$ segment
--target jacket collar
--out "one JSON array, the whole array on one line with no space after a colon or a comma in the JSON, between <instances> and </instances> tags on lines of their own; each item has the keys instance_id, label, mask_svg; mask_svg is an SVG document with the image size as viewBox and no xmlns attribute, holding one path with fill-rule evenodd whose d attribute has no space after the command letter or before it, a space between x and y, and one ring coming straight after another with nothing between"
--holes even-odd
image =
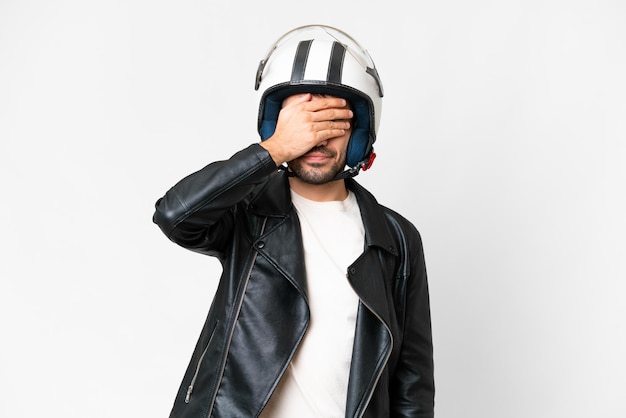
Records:
<instances>
[{"instance_id":1,"label":"jacket collar","mask_svg":"<svg viewBox=\"0 0 626 418\"><path fill-rule=\"evenodd\" d=\"M379 204L374 196L367 190L353 179L345 179L347 188L354 193L358 201L365 230L365 238L367 246L377 246L395 255L400 254L390 232L384 207Z\"/></svg>"},{"instance_id":2,"label":"jacket collar","mask_svg":"<svg viewBox=\"0 0 626 418\"><path fill-rule=\"evenodd\" d=\"M365 230L366 246L377 246L395 255L399 254L398 249L392 238L384 209L372 194L353 179L349 178L345 180L347 188L355 194L358 202ZM264 183L251 201L251 208L260 215L283 217L287 216L292 209L292 205L288 177L284 170L278 170L269 176L268 181Z\"/></svg>"},{"instance_id":3,"label":"jacket collar","mask_svg":"<svg viewBox=\"0 0 626 418\"><path fill-rule=\"evenodd\" d=\"M260 215L276 217L285 217L289 213L291 206L291 199L288 178L283 169L279 169L269 175L268 180L258 186L258 189L252 192L253 196L249 204L249 208Z\"/></svg>"}]
</instances>

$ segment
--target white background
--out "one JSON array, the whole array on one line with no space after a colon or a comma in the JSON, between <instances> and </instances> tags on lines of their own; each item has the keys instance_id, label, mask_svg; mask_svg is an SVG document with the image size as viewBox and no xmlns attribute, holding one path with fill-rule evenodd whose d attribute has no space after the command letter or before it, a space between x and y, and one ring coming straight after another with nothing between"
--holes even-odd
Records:
<instances>
[{"instance_id":1,"label":"white background","mask_svg":"<svg viewBox=\"0 0 626 418\"><path fill-rule=\"evenodd\" d=\"M277 36L300 24L323 23L343 28L367 48L377 64L386 92L375 165L357 178L385 204L407 216L423 233L431 290L439 418L622 418L626 416L625 196L626 184L626 4L619 0L408 1L198 1L128 0L88 1L0 0L0 340L0 417L166 417L209 306L219 272L218 262L174 246L151 221L154 203L175 181L213 160L225 158L258 139L256 132L257 95L252 88L257 64Z\"/></svg>"}]
</instances>

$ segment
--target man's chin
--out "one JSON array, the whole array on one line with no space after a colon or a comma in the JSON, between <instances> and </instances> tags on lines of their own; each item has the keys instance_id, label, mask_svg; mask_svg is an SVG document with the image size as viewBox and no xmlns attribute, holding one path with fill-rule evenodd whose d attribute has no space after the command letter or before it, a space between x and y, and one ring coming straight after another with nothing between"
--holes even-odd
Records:
<instances>
[{"instance_id":1,"label":"man's chin","mask_svg":"<svg viewBox=\"0 0 626 418\"><path fill-rule=\"evenodd\" d=\"M327 183L334 180L338 172L334 167L328 168L324 168L325 165L307 164L305 168L302 164L294 164L289 167L296 177L302 181L309 184L318 184L316 185Z\"/></svg>"}]
</instances>

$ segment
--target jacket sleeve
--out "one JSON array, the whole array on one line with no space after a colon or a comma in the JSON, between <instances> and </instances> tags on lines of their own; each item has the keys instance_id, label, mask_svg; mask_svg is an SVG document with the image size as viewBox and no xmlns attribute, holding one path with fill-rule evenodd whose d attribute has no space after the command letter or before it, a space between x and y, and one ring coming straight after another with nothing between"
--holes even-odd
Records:
<instances>
[{"instance_id":1,"label":"jacket sleeve","mask_svg":"<svg viewBox=\"0 0 626 418\"><path fill-rule=\"evenodd\" d=\"M393 417L430 418L434 417L434 396L435 392L432 336L429 293L423 249L420 235L413 225L409 224L410 233L404 249L410 259L405 279L406 293L404 318L403 341L399 360L392 381L392 396L391 403Z\"/></svg>"},{"instance_id":2,"label":"jacket sleeve","mask_svg":"<svg viewBox=\"0 0 626 418\"><path fill-rule=\"evenodd\" d=\"M233 155L229 160L213 162L202 169L184 178L167 191L165 195L156 202L153 220L170 240L188 249L209 255L220 256L228 237L232 235L233 219L237 204L243 201L257 185L264 182L272 172L276 172L277 168L269 153L258 144L253 144Z\"/></svg>"}]
</instances>

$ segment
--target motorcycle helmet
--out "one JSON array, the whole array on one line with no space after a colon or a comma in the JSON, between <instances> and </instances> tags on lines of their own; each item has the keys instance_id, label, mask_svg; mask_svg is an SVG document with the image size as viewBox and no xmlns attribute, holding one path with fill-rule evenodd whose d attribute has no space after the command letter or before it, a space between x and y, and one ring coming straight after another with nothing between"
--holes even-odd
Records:
<instances>
[{"instance_id":1,"label":"motorcycle helmet","mask_svg":"<svg viewBox=\"0 0 626 418\"><path fill-rule=\"evenodd\" d=\"M258 118L258 130L262 140L266 140L274 133L282 102L286 97L301 93L326 94L346 99L351 105L354 113L353 128L348 145L346 163L351 169L346 171L351 176L358 174L360 169L368 169L374 158L373 148L380 121L383 90L381 81L373 61L366 50L359 45L351 36L336 28L323 25L306 25L294 29L281 36L271 47L266 55L260 62L256 76L255 89L261 93Z\"/></svg>"}]
</instances>

